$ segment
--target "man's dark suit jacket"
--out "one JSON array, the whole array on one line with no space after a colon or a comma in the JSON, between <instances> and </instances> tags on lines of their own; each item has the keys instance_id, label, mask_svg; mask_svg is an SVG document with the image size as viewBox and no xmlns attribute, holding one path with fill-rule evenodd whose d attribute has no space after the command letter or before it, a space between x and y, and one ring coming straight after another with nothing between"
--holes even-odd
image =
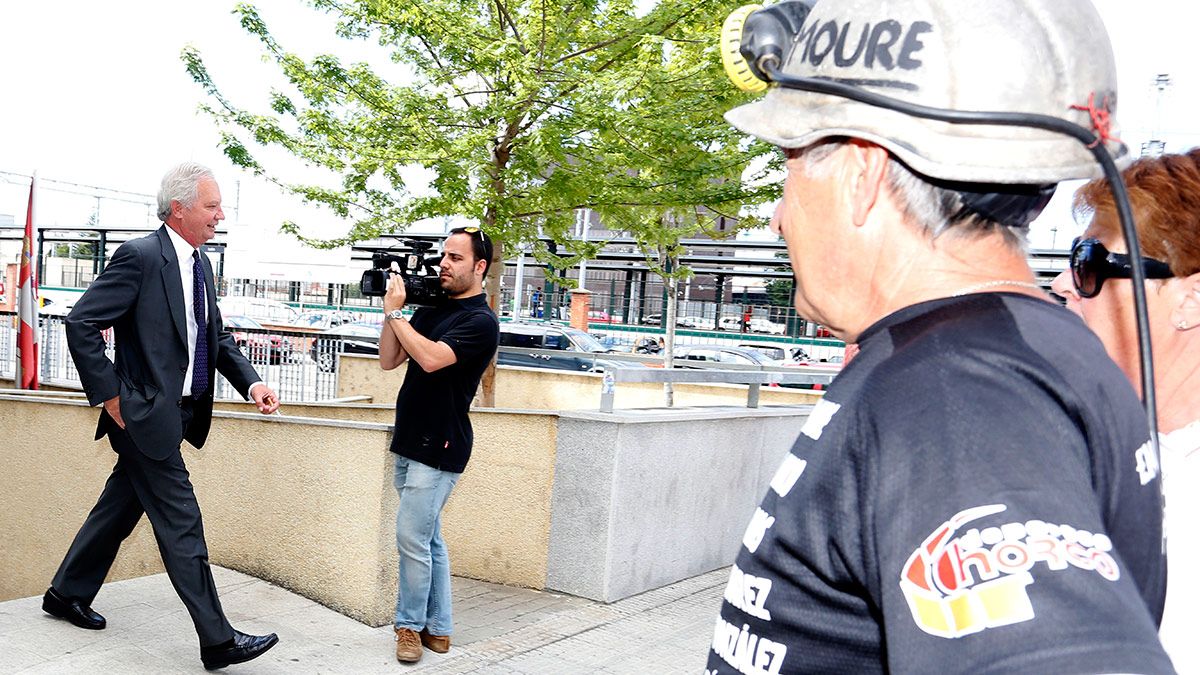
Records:
<instances>
[{"instance_id":1,"label":"man's dark suit jacket","mask_svg":"<svg viewBox=\"0 0 1200 675\"><path fill-rule=\"evenodd\" d=\"M120 246L103 272L96 278L66 318L67 341L89 402L95 406L119 394L120 410L130 437L142 452L153 459L166 459L185 439L197 448L202 447L210 428L215 371L219 371L246 398L249 386L261 379L223 326L217 306L213 275L206 257L202 255L207 301L210 394L194 400L193 417L185 438L181 421L182 389L188 363L186 308L176 253L165 225L148 236L128 241ZM103 438L116 424L102 408L95 439ZM107 358L102 329L114 329L115 363Z\"/></svg>"}]
</instances>

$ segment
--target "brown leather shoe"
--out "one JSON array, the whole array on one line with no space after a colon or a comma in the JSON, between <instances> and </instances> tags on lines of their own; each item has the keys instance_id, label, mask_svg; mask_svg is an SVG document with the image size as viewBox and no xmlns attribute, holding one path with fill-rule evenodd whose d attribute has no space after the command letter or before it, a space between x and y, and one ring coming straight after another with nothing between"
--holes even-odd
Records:
<instances>
[{"instance_id":1,"label":"brown leather shoe","mask_svg":"<svg viewBox=\"0 0 1200 675\"><path fill-rule=\"evenodd\" d=\"M422 641L417 632L406 628L396 628L396 657L398 661L405 663L417 663L421 658L423 653L422 646Z\"/></svg>"},{"instance_id":2,"label":"brown leather shoe","mask_svg":"<svg viewBox=\"0 0 1200 675\"><path fill-rule=\"evenodd\" d=\"M420 633L420 642L427 648L436 653L443 654L449 651L451 641L449 636L442 636L430 634L425 628Z\"/></svg>"}]
</instances>

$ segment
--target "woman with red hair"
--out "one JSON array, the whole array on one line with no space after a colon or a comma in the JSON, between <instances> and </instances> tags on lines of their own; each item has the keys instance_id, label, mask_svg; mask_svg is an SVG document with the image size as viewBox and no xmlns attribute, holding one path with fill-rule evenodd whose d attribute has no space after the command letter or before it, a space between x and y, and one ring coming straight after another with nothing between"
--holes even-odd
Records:
<instances>
[{"instance_id":1,"label":"woman with red hair","mask_svg":"<svg viewBox=\"0 0 1200 675\"><path fill-rule=\"evenodd\" d=\"M1122 173L1134 214L1143 259L1133 262L1127 255L1111 193L1105 179L1088 183L1075 196L1076 214L1090 219L1084 234L1073 244L1070 268L1056 277L1051 290L1066 299L1068 309L1075 311L1100 338L1112 358L1140 392L1141 375L1130 278L1133 264L1140 264L1146 273L1147 310L1149 315L1166 506L1164 528L1167 539L1168 579L1167 598L1160 636L1178 672L1200 672L1200 651L1196 637L1200 632L1200 533L1196 532L1200 515L1200 151L1200 147L1187 153L1139 159ZM1143 450L1134 459L1140 472L1156 472L1155 459Z\"/></svg>"}]
</instances>

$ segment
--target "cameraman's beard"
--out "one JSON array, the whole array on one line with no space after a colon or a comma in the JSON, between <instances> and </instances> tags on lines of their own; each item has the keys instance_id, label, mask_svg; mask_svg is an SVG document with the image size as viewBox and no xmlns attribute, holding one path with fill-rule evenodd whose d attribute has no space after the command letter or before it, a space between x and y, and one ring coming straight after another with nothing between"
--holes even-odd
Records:
<instances>
[{"instance_id":1,"label":"cameraman's beard","mask_svg":"<svg viewBox=\"0 0 1200 675\"><path fill-rule=\"evenodd\" d=\"M457 295L471 289L471 281L469 277L463 277L457 276L452 273L449 277L440 277L439 281L442 289L446 291L449 296Z\"/></svg>"}]
</instances>

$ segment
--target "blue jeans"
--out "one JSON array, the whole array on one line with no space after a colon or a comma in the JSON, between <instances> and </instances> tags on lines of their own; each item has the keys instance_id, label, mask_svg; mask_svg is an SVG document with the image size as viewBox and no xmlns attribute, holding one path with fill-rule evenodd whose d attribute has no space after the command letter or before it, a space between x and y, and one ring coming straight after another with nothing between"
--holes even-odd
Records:
<instances>
[{"instance_id":1,"label":"blue jeans","mask_svg":"<svg viewBox=\"0 0 1200 675\"><path fill-rule=\"evenodd\" d=\"M434 635L450 635L452 631L450 573L448 554L440 530L440 513L461 474L439 470L396 454L394 482L399 498L396 527L396 536L399 559L399 578L394 627L419 631L423 629Z\"/></svg>"}]
</instances>

